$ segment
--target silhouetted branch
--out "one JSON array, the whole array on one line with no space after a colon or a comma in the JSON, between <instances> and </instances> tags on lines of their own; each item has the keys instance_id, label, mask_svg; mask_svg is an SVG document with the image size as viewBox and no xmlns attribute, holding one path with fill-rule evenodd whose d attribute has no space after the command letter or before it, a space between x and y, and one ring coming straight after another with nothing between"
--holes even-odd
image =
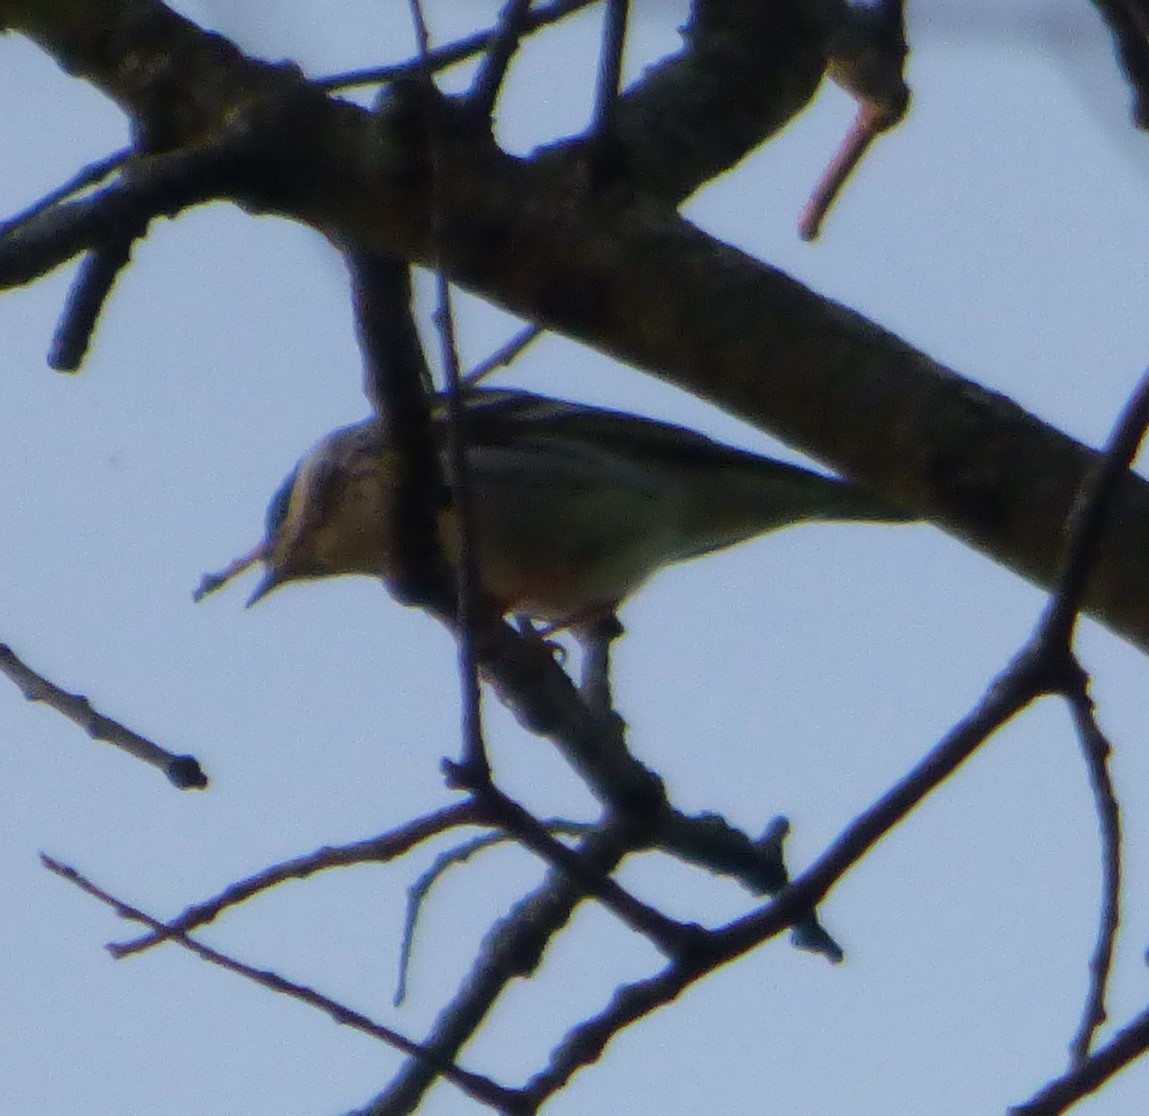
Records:
<instances>
[{"instance_id":1,"label":"silhouetted branch","mask_svg":"<svg viewBox=\"0 0 1149 1116\"><path fill-rule=\"evenodd\" d=\"M0 644L0 673L6 674L20 689L27 700L46 704L81 727L91 737L111 744L163 772L176 787L182 789L200 789L207 786L208 779L194 756L173 754L114 720L96 711L86 697L65 691L29 667L6 644Z\"/></svg>"},{"instance_id":2,"label":"silhouetted branch","mask_svg":"<svg viewBox=\"0 0 1149 1116\"><path fill-rule=\"evenodd\" d=\"M623 921L631 929L647 937L666 955L675 956L691 949L702 928L674 920L633 896L608 875L594 870L583 857L554 837L544 824L499 790L489 779L475 780L471 770L449 764L448 773L451 785L469 790L485 821L502 829L555 868L565 873L571 881ZM628 819L617 819L616 825L631 824ZM635 832L641 832L640 825L634 825Z\"/></svg>"},{"instance_id":3,"label":"silhouetted branch","mask_svg":"<svg viewBox=\"0 0 1149 1116\"><path fill-rule=\"evenodd\" d=\"M1070 1046L1073 1065L1083 1065L1097 1030L1106 1021L1106 993L1120 917L1122 846L1119 808L1108 767L1111 746L1097 724L1085 674L1072 652L1071 643L1089 582L1107 538L1121 484L1132 465L1149 424L1149 374L1147 370L1121 414L1103 454L1083 484L1067 524L1067 541L1057 588L1041 624L1040 637L1053 652L1063 655L1067 663L1065 696L1069 702L1091 783L1102 846L1102 890L1097 943L1091 960L1089 989L1080 1026Z\"/></svg>"},{"instance_id":4,"label":"silhouetted branch","mask_svg":"<svg viewBox=\"0 0 1149 1116\"><path fill-rule=\"evenodd\" d=\"M531 0L506 0L497 25L490 37L484 59L468 96L469 103L478 116L493 122L494 109L511 62L518 49L522 37L529 29ZM421 55L420 61L425 69L433 67L433 52L429 50Z\"/></svg>"},{"instance_id":5,"label":"silhouetted branch","mask_svg":"<svg viewBox=\"0 0 1149 1116\"><path fill-rule=\"evenodd\" d=\"M626 33L629 14L629 0L606 0L599 65L591 130L593 136L603 142L608 142L614 126L614 119L621 89Z\"/></svg>"},{"instance_id":6,"label":"silhouetted branch","mask_svg":"<svg viewBox=\"0 0 1149 1116\"><path fill-rule=\"evenodd\" d=\"M100 250L104 245L122 242L126 234L133 239L143 235L149 222L204 203L237 187L243 151L251 152L250 137L231 132L215 143L154 156L133 169L133 173L86 197L31 208L30 215L0 227L0 287L18 286L34 281L82 253Z\"/></svg>"},{"instance_id":7,"label":"silhouetted branch","mask_svg":"<svg viewBox=\"0 0 1149 1116\"><path fill-rule=\"evenodd\" d=\"M1080 1066L1088 1058L1096 1032L1107 1020L1106 999L1120 917L1120 902L1122 879L1122 844L1120 812L1108 765L1111 746L1097 724L1093 704L1083 684L1079 691L1067 695L1088 773L1098 820L1102 857L1102 892L1099 907L1097 940L1090 961L1088 990L1079 1028L1070 1044L1071 1064Z\"/></svg>"},{"instance_id":8,"label":"silhouetted branch","mask_svg":"<svg viewBox=\"0 0 1149 1116\"><path fill-rule=\"evenodd\" d=\"M518 332L506 343L489 356L475 365L464 376L462 381L469 386L478 383L495 371L512 363L523 351L543 334L544 330L536 325L528 325Z\"/></svg>"},{"instance_id":9,"label":"silhouetted branch","mask_svg":"<svg viewBox=\"0 0 1149 1116\"><path fill-rule=\"evenodd\" d=\"M146 222L141 222L135 230L110 239L87 255L69 292L62 317L53 338L47 360L50 367L61 372L74 372L79 369L88 350L99 316L119 274L129 264L133 242L146 233Z\"/></svg>"},{"instance_id":10,"label":"silhouetted branch","mask_svg":"<svg viewBox=\"0 0 1149 1116\"><path fill-rule=\"evenodd\" d=\"M457 525L457 553L454 559L455 601L453 620L457 643L461 696L462 765L470 779L489 782L490 770L483 730L477 644L481 628L494 622L492 610L486 598L479 571L475 530L475 511L463 418L462 375L455 332L450 283L441 264L446 245L451 242L453 232L445 205L446 187L445 138L436 110L436 94L430 60L431 43L421 0L409 0L417 41L426 130L430 157L430 247L434 262L437 305L434 319L438 330L446 387L447 435L446 469L450 477L451 513ZM489 77L495 88L486 90L480 81L480 99L489 96L488 114L504 75L496 60L496 71ZM516 36L515 21L521 14L512 2L506 16L509 37Z\"/></svg>"},{"instance_id":11,"label":"silhouetted branch","mask_svg":"<svg viewBox=\"0 0 1149 1116\"><path fill-rule=\"evenodd\" d=\"M586 894L561 871L553 869L541 886L522 898L484 938L479 954L456 996L438 1017L424 1045L445 1059L453 1059L464 1043L474 1034L505 988L514 978L528 976L536 970L552 937L564 927ZM356 1112L354 1116L397 1116L415 1111L437 1072L426 1063L412 1058L384 1093ZM624 830L609 821L598 826L578 843L577 854L584 858L589 869L604 876L610 874L627 853L629 842Z\"/></svg>"},{"instance_id":12,"label":"silhouetted branch","mask_svg":"<svg viewBox=\"0 0 1149 1116\"><path fill-rule=\"evenodd\" d=\"M579 633L582 652L582 663L580 691L590 707L599 710L605 715L609 715L614 707L610 674L611 650L614 642L624 634L624 629L616 614L612 613L594 622L590 627Z\"/></svg>"},{"instance_id":13,"label":"silhouetted branch","mask_svg":"<svg viewBox=\"0 0 1149 1116\"><path fill-rule=\"evenodd\" d=\"M1086 606L1089 583L1103 554L1103 543L1111 547L1119 519L1121 490L1149 423L1149 372L1145 372L1120 417L1108 443L1083 480L1070 511L1065 530L1066 536L1052 597L1042 624L1042 638L1068 647L1072 639L1077 619Z\"/></svg>"},{"instance_id":14,"label":"silhouetted branch","mask_svg":"<svg viewBox=\"0 0 1149 1116\"><path fill-rule=\"evenodd\" d=\"M410 959L413 952L415 935L423 905L433 888L451 868L461 865L486 850L515 842L513 835L501 831L484 834L440 854L428 868L408 888L408 900L398 967L398 975L393 1002L397 1007L405 1000ZM549 833L581 837L593 828L590 824L553 819L542 823Z\"/></svg>"},{"instance_id":15,"label":"silhouetted branch","mask_svg":"<svg viewBox=\"0 0 1149 1116\"><path fill-rule=\"evenodd\" d=\"M352 282L352 301L357 335L363 360L365 391L381 421L386 442L394 448L397 480L393 522L377 526L393 540L394 567L388 580L388 589L400 602L442 608L454 597L454 580L441 550L438 532L439 515L451 499L443 474L439 445L431 424L430 376L411 307L410 268L408 262L380 254L353 252L346 255Z\"/></svg>"},{"instance_id":16,"label":"silhouetted branch","mask_svg":"<svg viewBox=\"0 0 1149 1116\"><path fill-rule=\"evenodd\" d=\"M255 62L151 0L104 0L98 10L69 6L66 34L58 5L21 5L10 24L68 63L71 72L108 90L145 131L166 127L168 143L201 141L210 123L242 133L249 159L242 183L221 174L215 193L177 171L179 155L195 168L194 150L149 157L138 182L154 185L159 174L175 174L173 209L218 195L310 224L341 246L399 253L418 262L432 262L497 304L709 398L950 532L1036 583L1049 585L1066 510L1093 455L1003 398L958 376L859 316L704 234L668 208L777 131L808 101L825 67L825 34L798 0L737 7L747 25L736 35L718 12L714 24L689 23L682 52L646 70L618 102L618 127L634 197L650 197L634 207L586 206L584 185L570 179L580 155L555 146L531 160L508 160L466 131L447 130L453 202L467 208L441 258L431 261L424 125L407 112L363 110L305 87L297 71ZM1149 607L1139 555L1149 550L1149 485L1132 478L1123 484L1121 521L1090 588L1089 609L1116 632L1149 647ZM25 282L104 240L110 226L105 214L88 209L53 212L65 226L44 237L25 229L0 239L0 287ZM130 73L163 71L166 90L189 91L191 120L161 118L153 84L135 85L108 58L108 23L118 28L116 42L137 61ZM450 123L458 105L441 105ZM703 343L707 360L692 358Z\"/></svg>"},{"instance_id":17,"label":"silhouetted branch","mask_svg":"<svg viewBox=\"0 0 1149 1116\"><path fill-rule=\"evenodd\" d=\"M64 183L33 203L29 207L0 223L0 237L5 236L10 230L40 214L78 193L98 184L121 168L134 153L131 147L121 149L84 167Z\"/></svg>"},{"instance_id":18,"label":"silhouetted branch","mask_svg":"<svg viewBox=\"0 0 1149 1116\"><path fill-rule=\"evenodd\" d=\"M171 940L203 959L270 990L300 1001L325 1012L336 1022L373 1037L425 1063L471 1098L503 1112L516 1113L532 1111L528 1106L524 1106L519 1092L501 1087L487 1077L464 1070L431 1050L308 987L288 980L269 970L254 968L228 955L210 948L182 933L171 935ZM46 868L113 909L122 918L142 923L158 933L170 933L170 928L138 909L114 897L73 868L41 853L41 860Z\"/></svg>"},{"instance_id":19,"label":"silhouetted branch","mask_svg":"<svg viewBox=\"0 0 1149 1116\"><path fill-rule=\"evenodd\" d=\"M335 90L360 86L387 84L403 79L417 76L428 68L436 72L472 58L488 50L499 29L496 28L464 37L453 43L430 50L425 60L418 58L394 65L369 69L361 69L314 79L313 84L322 89ZM602 0L554 0L549 4L544 4L527 13L524 18L521 34L527 34L563 19Z\"/></svg>"},{"instance_id":20,"label":"silhouetted branch","mask_svg":"<svg viewBox=\"0 0 1149 1116\"><path fill-rule=\"evenodd\" d=\"M1059 1116L1085 1097L1095 1092L1108 1080L1149 1050L1149 1010L1145 1010L1125 1027L1118 1031L1110 1041L1063 1075L1046 1085L1027 1101L1009 1109L1010 1116Z\"/></svg>"},{"instance_id":21,"label":"silhouetted branch","mask_svg":"<svg viewBox=\"0 0 1149 1116\"><path fill-rule=\"evenodd\" d=\"M222 892L208 900L189 907L154 932L124 943L108 945L109 952L116 958L122 958L159 944L176 934L184 934L213 921L225 910L289 880L302 879L329 869L371 863L385 863L405 854L425 841L456 827L480 824L475 806L464 801L408 823L383 835L345 845L324 847L312 853L270 866L251 876L230 885Z\"/></svg>"}]
</instances>

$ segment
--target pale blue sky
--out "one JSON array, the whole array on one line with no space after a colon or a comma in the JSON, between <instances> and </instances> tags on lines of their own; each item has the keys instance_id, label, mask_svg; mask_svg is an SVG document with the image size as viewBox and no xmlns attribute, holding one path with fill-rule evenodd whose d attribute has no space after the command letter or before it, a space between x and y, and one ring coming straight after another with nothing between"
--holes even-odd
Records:
<instances>
[{"instance_id":1,"label":"pale blue sky","mask_svg":"<svg viewBox=\"0 0 1149 1116\"><path fill-rule=\"evenodd\" d=\"M454 652L445 633L365 580L290 588L245 613L243 586L194 607L191 589L259 536L265 503L300 453L330 428L365 414L341 263L311 231L217 206L157 225L112 300L83 374L61 377L43 363L69 274L0 298L0 636L36 667L175 751L194 751L214 779L208 794L186 794L0 683L0 1075L11 1111L63 1116L339 1113L367 1102L398 1065L390 1050L169 948L117 965L100 948L125 927L37 865L40 848L62 857L145 909L165 916L271 861L378 832L447 800L438 760L457 751ZM958 370L1008 394L1084 441L1099 442L1149 357L1149 139L1126 127L1126 102L1091 4L1060 4L1044 33L1028 3L1002 21L993 5L931 2L911 26L914 105L909 121L879 144L815 246L797 241L794 219L853 111L833 87L777 141L693 200L687 214L705 228L871 315ZM822 914L850 955L838 969L774 942L620 1038L550 1113L873 1115L998 1113L1061 1069L1078 1018L1095 930L1099 856L1084 769L1063 711L1047 702L1003 734L833 892ZM792 818L791 863L802 866L963 714L1029 631L1043 600L1036 591L933 529L804 528L662 575L626 609L617 688L636 752L665 775L679 806L720 811L752 831L780 812ZM452 990L489 922L542 873L528 855L503 850L449 877L427 910L405 1008L389 1007L405 890L430 856L288 886L213 926L205 940L328 992L418 1038ZM615 984L654 970L655 954L590 907L556 945L542 980L514 987L463 1062L513 1085L537 1067L568 1024L603 1005ZM116 111L20 40L0 40L5 160L0 212L12 212L126 139ZM1115 751L1127 838L1126 918L1111 1007L1117 1023L1149 1003L1149 811L1145 657L1089 625L1081 646ZM264 57L291 57L316 74L398 58L410 47L405 2L186 4ZM535 347L505 382L670 417L758 449L783 448L690 398L555 337ZM506 141L521 149L581 125L590 102L592 17L528 46L501 118ZM544 743L522 734L489 704L499 778L542 814L586 814L589 799ZM714 923L749 907L738 889L657 859L625 870L624 882L680 915ZM499 313L462 298L459 327L467 360L483 357L516 327ZM634 35L636 53L672 50L685 9L645 2ZM1080 1113L1141 1116L1149 1065L1135 1067ZM475 27L490 6L457 0L430 8L439 40ZM476 1111L447 1086L424 1107L433 1116Z\"/></svg>"}]
</instances>

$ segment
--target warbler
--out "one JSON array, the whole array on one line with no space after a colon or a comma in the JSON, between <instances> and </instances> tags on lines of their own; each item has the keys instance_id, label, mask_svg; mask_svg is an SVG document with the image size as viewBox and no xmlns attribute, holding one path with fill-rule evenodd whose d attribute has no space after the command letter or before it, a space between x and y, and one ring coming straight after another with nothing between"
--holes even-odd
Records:
<instances>
[{"instance_id":1,"label":"warbler","mask_svg":"<svg viewBox=\"0 0 1149 1116\"><path fill-rule=\"evenodd\" d=\"M477 565L484 590L500 611L558 627L578 626L609 614L662 567L707 554L786 526L807 521L856 520L900 523L912 518L857 485L719 443L693 430L631 414L512 389L468 389L463 409ZM249 605L288 581L352 574L389 578L395 571L396 556L388 526L397 489L396 454L377 418L335 430L310 450L284 482L269 505L264 540L220 574L207 576L197 593L197 600L259 560L266 572ZM460 531L457 510L448 492L439 516L439 543L450 563L458 559ZM450 490L445 396L435 398L431 431L442 450L443 471Z\"/></svg>"}]
</instances>

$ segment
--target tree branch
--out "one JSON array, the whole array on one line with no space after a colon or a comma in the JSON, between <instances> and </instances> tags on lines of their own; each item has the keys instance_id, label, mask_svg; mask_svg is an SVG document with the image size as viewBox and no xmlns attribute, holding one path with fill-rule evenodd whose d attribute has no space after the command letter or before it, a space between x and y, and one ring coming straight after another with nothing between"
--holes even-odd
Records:
<instances>
[{"instance_id":1,"label":"tree branch","mask_svg":"<svg viewBox=\"0 0 1149 1116\"><path fill-rule=\"evenodd\" d=\"M0 672L8 676L21 690L28 701L45 703L85 730L91 738L109 743L163 772L178 789L201 789L207 787L208 779L194 756L173 754L94 709L87 697L67 692L30 668L6 644L0 643Z\"/></svg>"},{"instance_id":2,"label":"tree branch","mask_svg":"<svg viewBox=\"0 0 1149 1116\"><path fill-rule=\"evenodd\" d=\"M998 395L956 375L866 319L818 295L776 270L709 237L662 204L634 199L609 205L586 191L559 152L536 164L509 158L449 117L443 129L441 201L452 233L438 260L450 279L520 316L589 344L718 404L921 515L1039 585L1052 585L1065 515L1094 454ZM434 261L427 183L427 138L423 115L398 95L381 115L318 96L300 96L299 76L254 62L204 39L183 70L165 52L162 36L133 46L164 67L168 80L200 105L219 86L216 123L257 137L260 155L243 182L220 193L247 205L311 224L340 246L381 251L426 264ZM1132 476L1122 484L1117 509L1087 596L1087 609L1112 630L1149 649L1149 603L1140 556L1149 551L1149 486ZM147 0L60 5L7 0L0 22L28 32L81 76L114 86L119 70L107 60L108 25L138 7L162 8ZM27 281L35 271L27 261L60 262L61 245L48 252L26 227L16 241L0 240L0 282ZM124 78L117 99L146 113L151 101ZM255 110L234 112L235 90L257 90ZM74 14L78 27L66 36L61 10ZM90 246L86 237L72 238L71 251ZM179 20L179 37L192 34Z\"/></svg>"},{"instance_id":3,"label":"tree branch","mask_svg":"<svg viewBox=\"0 0 1149 1116\"><path fill-rule=\"evenodd\" d=\"M178 931L171 939L202 959L277 993L298 1000L326 1013L336 1022L370 1036L422 1061L474 1100L505 1113L527 1113L534 1107L524 1104L520 1092L504 1088L485 1076L467 1071L432 1050L408 1039L397 1031L377 1023L361 1013L308 987L289 980L270 970L256 968L203 944ZM41 860L46 868L113 909L120 917L142 923L159 934L165 931L165 924L108 893L70 866L41 853Z\"/></svg>"}]
</instances>

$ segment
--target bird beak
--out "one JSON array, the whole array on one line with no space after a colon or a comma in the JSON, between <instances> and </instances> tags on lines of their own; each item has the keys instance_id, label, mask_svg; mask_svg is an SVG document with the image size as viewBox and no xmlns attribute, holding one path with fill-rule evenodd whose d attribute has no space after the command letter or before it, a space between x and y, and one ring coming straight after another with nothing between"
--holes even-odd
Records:
<instances>
[{"instance_id":1,"label":"bird beak","mask_svg":"<svg viewBox=\"0 0 1149 1116\"><path fill-rule=\"evenodd\" d=\"M268 566L260 581L246 603L244 608L250 608L282 584L287 579Z\"/></svg>"}]
</instances>

